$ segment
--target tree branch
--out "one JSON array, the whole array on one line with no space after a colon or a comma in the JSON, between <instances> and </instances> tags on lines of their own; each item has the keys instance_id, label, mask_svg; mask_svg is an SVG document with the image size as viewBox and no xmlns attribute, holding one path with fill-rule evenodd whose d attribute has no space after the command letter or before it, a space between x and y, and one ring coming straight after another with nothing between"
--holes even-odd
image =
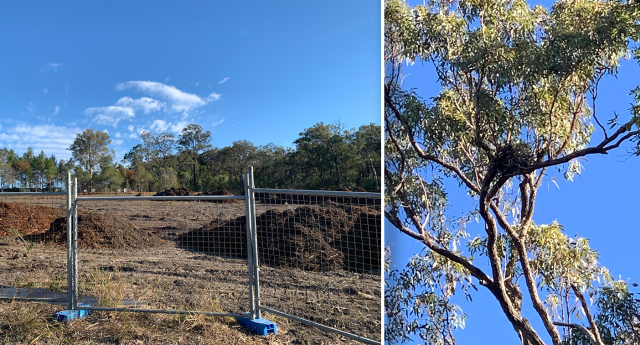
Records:
<instances>
[{"instance_id":1,"label":"tree branch","mask_svg":"<svg viewBox=\"0 0 640 345\"><path fill-rule=\"evenodd\" d=\"M554 325L564 327L568 327L576 329L580 331L588 337L592 345L597 345L599 344L596 340L591 332L585 327L579 324L574 323L570 323L560 322L558 321L553 323Z\"/></svg>"},{"instance_id":2,"label":"tree branch","mask_svg":"<svg viewBox=\"0 0 640 345\"><path fill-rule=\"evenodd\" d=\"M570 285L575 295L579 299L592 331L594 340L598 342L595 343L599 345L604 345L599 332L598 328L583 294L580 291L575 285Z\"/></svg>"},{"instance_id":3,"label":"tree branch","mask_svg":"<svg viewBox=\"0 0 640 345\"><path fill-rule=\"evenodd\" d=\"M489 287L493 286L493 280L485 273L481 269L474 265L464 258L454 253L447 249L440 247L429 233L425 231L420 234L417 232L412 230L403 224L398 217L390 212L385 211L385 216L387 220L399 230L413 238L421 241L431 250L444 257L452 261L461 265L470 272L471 275L479 281L481 285Z\"/></svg>"}]
</instances>

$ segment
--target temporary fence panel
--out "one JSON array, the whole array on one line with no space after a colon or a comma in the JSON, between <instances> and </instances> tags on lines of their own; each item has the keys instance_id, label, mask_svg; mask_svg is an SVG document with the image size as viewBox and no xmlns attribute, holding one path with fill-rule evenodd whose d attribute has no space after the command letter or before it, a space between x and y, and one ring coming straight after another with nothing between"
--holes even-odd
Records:
<instances>
[{"instance_id":1,"label":"temporary fence panel","mask_svg":"<svg viewBox=\"0 0 640 345\"><path fill-rule=\"evenodd\" d=\"M249 310L249 288L247 258L247 232L244 220L240 221L236 217L246 217L245 196L201 195L135 196L113 197L89 196L77 197L78 265L78 302L91 305L78 309L171 313L200 312L208 315L239 316Z\"/></svg>"},{"instance_id":2,"label":"temporary fence panel","mask_svg":"<svg viewBox=\"0 0 640 345\"><path fill-rule=\"evenodd\" d=\"M0 247L0 300L16 300L37 301L68 305L68 250L66 237L60 236L67 220L68 204L66 191L57 192L0 192Z\"/></svg>"},{"instance_id":3,"label":"temporary fence panel","mask_svg":"<svg viewBox=\"0 0 640 345\"><path fill-rule=\"evenodd\" d=\"M56 302L77 309L167 313L195 312L210 315L261 318L264 311L276 315L282 323L291 320L315 327L297 326L288 328L300 339L332 343L356 341L379 345L381 338L381 201L379 193L365 193L265 189L254 188L252 168L245 177L245 195L191 195L178 189L161 196L77 196L77 186L68 175L69 193L0 193L0 243L6 247L0 270L0 297Z\"/></svg>"},{"instance_id":4,"label":"temporary fence panel","mask_svg":"<svg viewBox=\"0 0 640 345\"><path fill-rule=\"evenodd\" d=\"M332 192L266 189L254 188L257 255L259 270L259 309L292 320L301 322L316 328L300 327L295 329L296 336L315 342L329 338L331 343L357 341L378 345L381 340L381 201L379 193ZM316 329L330 331L320 335Z\"/></svg>"}]
</instances>

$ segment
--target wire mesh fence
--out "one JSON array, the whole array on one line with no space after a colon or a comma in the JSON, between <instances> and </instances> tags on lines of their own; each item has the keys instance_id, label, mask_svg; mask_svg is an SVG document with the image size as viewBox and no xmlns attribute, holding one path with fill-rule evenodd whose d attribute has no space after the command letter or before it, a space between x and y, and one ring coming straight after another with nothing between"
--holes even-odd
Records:
<instances>
[{"instance_id":1,"label":"wire mesh fence","mask_svg":"<svg viewBox=\"0 0 640 345\"><path fill-rule=\"evenodd\" d=\"M379 194L369 193L294 191L255 189L256 205L262 206L262 212L256 211L257 248L260 271L260 305L266 310L278 315L302 319L371 340L380 342L381 314L381 210ZM300 337L312 340L323 337L315 328L300 327L296 329Z\"/></svg>"},{"instance_id":2,"label":"wire mesh fence","mask_svg":"<svg viewBox=\"0 0 640 345\"><path fill-rule=\"evenodd\" d=\"M196 312L211 315L260 318L263 310L282 323L303 322L287 328L299 338L321 343L348 343L354 341L379 344L381 337L381 201L378 193L363 193L256 189L253 185L253 175L251 170L245 177L245 195L192 195L124 196L102 195L78 196L75 183L68 193L48 194L24 193L0 194L0 245L4 247L0 269L0 298L44 301L68 305L70 309L80 309L170 313Z\"/></svg>"},{"instance_id":3,"label":"wire mesh fence","mask_svg":"<svg viewBox=\"0 0 640 345\"><path fill-rule=\"evenodd\" d=\"M50 193L36 193L32 192L10 193L0 193L0 261L0 299L10 299L40 301L61 304L67 304L67 254L66 239L59 241L56 235L61 231L60 222L66 222L67 210L66 192Z\"/></svg>"},{"instance_id":4,"label":"wire mesh fence","mask_svg":"<svg viewBox=\"0 0 640 345\"><path fill-rule=\"evenodd\" d=\"M131 197L94 197L78 197L78 274L79 302L89 304L95 308L120 308L124 307L151 310L197 311L211 313L239 314L249 310L246 226L228 220L246 214L244 200L217 196Z\"/></svg>"}]
</instances>

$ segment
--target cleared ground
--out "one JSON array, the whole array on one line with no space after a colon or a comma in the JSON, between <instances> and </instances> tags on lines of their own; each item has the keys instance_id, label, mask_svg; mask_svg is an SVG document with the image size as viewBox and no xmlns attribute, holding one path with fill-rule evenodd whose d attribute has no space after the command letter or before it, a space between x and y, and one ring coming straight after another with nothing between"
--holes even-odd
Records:
<instances>
[{"instance_id":1,"label":"cleared ground","mask_svg":"<svg viewBox=\"0 0 640 345\"><path fill-rule=\"evenodd\" d=\"M248 312L248 283L246 259L200 251L180 245L177 238L215 221L236 219L245 213L243 201L236 203L138 201L81 201L78 208L83 212L106 217L116 215L132 223L140 234L159 237L160 241L151 241L152 246L99 248L81 245L79 250L80 294L98 297L102 305L114 305L125 299L145 302L144 308L159 308L235 312ZM144 343L305 344L352 343L348 339L269 314L263 316L277 322L281 335L264 338L250 335L232 319L195 316L180 316L99 312L82 321L61 325L50 320L54 312L63 307L20 302L0 303L0 315L10 315L24 309L32 312L33 326L20 326L4 316L0 323L6 342L28 343L42 333L37 343L43 343L45 335L55 344L68 337L76 343L137 343ZM318 272L263 266L260 273L262 305L369 338L380 341L380 272L355 273L343 270ZM0 240L0 284L18 287L44 288L66 292L66 249L63 244L53 244L44 232L25 236L25 241L15 236L6 236ZM0 201L64 208L64 198L46 199L32 197L10 197ZM257 203L258 215L270 210L284 211L297 205L265 205Z\"/></svg>"}]
</instances>

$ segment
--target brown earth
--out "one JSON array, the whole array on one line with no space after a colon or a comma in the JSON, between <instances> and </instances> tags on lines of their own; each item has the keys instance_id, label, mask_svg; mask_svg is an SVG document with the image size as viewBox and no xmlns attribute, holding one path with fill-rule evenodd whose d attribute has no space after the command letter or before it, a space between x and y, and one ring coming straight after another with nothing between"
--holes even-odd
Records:
<instances>
[{"instance_id":1,"label":"brown earth","mask_svg":"<svg viewBox=\"0 0 640 345\"><path fill-rule=\"evenodd\" d=\"M303 206L291 211L268 210L257 218L258 234L258 247L260 262L275 267L288 267L311 271L329 271L342 269L355 272L369 272L380 270L381 226L379 210L349 205L333 204L329 207L319 207ZM231 220L215 220L199 229L191 231L178 237L178 241L182 244L200 251L233 256L246 257L246 217L242 216Z\"/></svg>"},{"instance_id":2,"label":"brown earth","mask_svg":"<svg viewBox=\"0 0 640 345\"><path fill-rule=\"evenodd\" d=\"M182 187L180 188L171 187L170 189L156 193L154 196L194 196L198 193L192 191L187 188Z\"/></svg>"},{"instance_id":3,"label":"brown earth","mask_svg":"<svg viewBox=\"0 0 640 345\"><path fill-rule=\"evenodd\" d=\"M376 199L353 197L331 196L320 196L299 194L277 193L258 193L254 194L257 201L272 205L286 204L322 205L330 202L344 204L349 204L361 206L381 206L381 199ZM363 188L358 188L355 192L366 192ZM340 188L340 191L349 192L348 188Z\"/></svg>"},{"instance_id":4,"label":"brown earth","mask_svg":"<svg viewBox=\"0 0 640 345\"><path fill-rule=\"evenodd\" d=\"M200 193L199 195L210 196L233 196L234 194L230 191L225 188L224 189L215 191L208 191ZM237 199L232 199L230 200L205 200L209 202L220 203L237 203L241 201Z\"/></svg>"},{"instance_id":5,"label":"brown earth","mask_svg":"<svg viewBox=\"0 0 640 345\"><path fill-rule=\"evenodd\" d=\"M14 203L0 202L0 237L5 236L14 236L16 231L22 236L43 234L49 230L53 221L57 218L66 216L66 210L44 206L36 206Z\"/></svg>"},{"instance_id":6,"label":"brown earth","mask_svg":"<svg viewBox=\"0 0 640 345\"><path fill-rule=\"evenodd\" d=\"M152 232L141 230L132 223L122 217L115 215L98 215L85 212L78 213L78 248L141 248L162 245L164 241ZM66 217L56 218L49 230L44 239L54 242L66 243L67 235L67 222Z\"/></svg>"},{"instance_id":7,"label":"brown earth","mask_svg":"<svg viewBox=\"0 0 640 345\"><path fill-rule=\"evenodd\" d=\"M221 232L241 236L247 232L242 217L245 213L244 203L212 203L197 201L171 201L159 203L132 197L126 201L81 200L78 211L109 218L116 214L140 228L135 232L142 234L150 232L165 240L157 245L135 249L128 246L117 248L82 248L82 238L78 258L80 294L99 297L114 297L147 302L142 308L174 309L183 308L209 311L248 312L248 280L246 259L226 257L193 250L176 241L179 236L212 223L227 224L236 230ZM143 343L148 344L178 343L183 344L360 344L347 338L267 313L263 317L278 323L279 335L266 337L254 336L234 322L222 324L229 332L210 323L204 328L182 318L158 314L94 313L84 321L68 323L77 327L61 334L52 327L62 327L51 320L52 310L16 310L12 313L0 307L0 315L8 315L5 319L0 318L0 343L30 343L43 333L36 343L113 344ZM356 273L354 268L317 272L263 265L274 253L261 254L260 281L262 304L268 307L355 334L381 341L381 271ZM66 291L67 253L64 245L35 241L33 247L26 246L18 239L8 236L0 238L0 285L41 288ZM278 224L278 220L295 219L288 207L301 208L296 205L269 205L258 202L255 209L259 219ZM18 196L0 198L6 201L64 209L64 197L48 197ZM366 215L357 218L356 222L370 225L356 225L379 246L380 208L374 208L371 213L376 219ZM41 328L29 333L13 322L28 314L48 320ZM366 256L380 258L379 252L369 251L367 241L361 246L350 249L373 253ZM349 252L339 249L344 257L343 264L353 268ZM337 244L354 241L344 235L330 244L340 248ZM65 307L26 303L35 306L63 309ZM297 221L304 227L313 228L303 219ZM54 329L51 339L43 330ZM371 266L381 267L379 263L372 261ZM270 217L263 216L268 211L274 214ZM164 328L165 317L170 327ZM319 208L318 204L304 208ZM214 235L210 231L208 243ZM120 318L131 318L131 323ZM177 330L174 325L185 325ZM258 223L261 230L265 225Z\"/></svg>"}]
</instances>

